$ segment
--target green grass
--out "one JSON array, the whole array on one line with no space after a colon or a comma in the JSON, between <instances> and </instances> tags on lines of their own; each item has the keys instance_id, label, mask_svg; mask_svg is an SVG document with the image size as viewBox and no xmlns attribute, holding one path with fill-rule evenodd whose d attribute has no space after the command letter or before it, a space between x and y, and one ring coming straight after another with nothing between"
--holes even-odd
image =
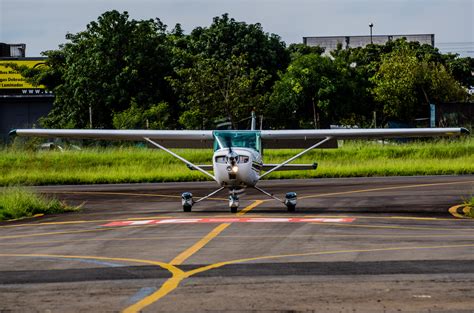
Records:
<instances>
[{"instance_id":1,"label":"green grass","mask_svg":"<svg viewBox=\"0 0 474 313\"><path fill-rule=\"evenodd\" d=\"M78 210L78 208L68 206L56 199L49 199L43 196L37 194L23 187L7 187L0 190L0 220L18 219L24 217L30 217L39 214L52 214Z\"/></svg>"},{"instance_id":2,"label":"green grass","mask_svg":"<svg viewBox=\"0 0 474 313\"><path fill-rule=\"evenodd\" d=\"M471 217L472 218L474 218L474 197L469 198L471 199L465 201L464 204L466 206L470 208L470 210L467 215Z\"/></svg>"},{"instance_id":3,"label":"green grass","mask_svg":"<svg viewBox=\"0 0 474 313\"><path fill-rule=\"evenodd\" d=\"M469 207L474 207L474 197L473 197L468 201L467 200L466 205L471 206Z\"/></svg>"},{"instance_id":4,"label":"green grass","mask_svg":"<svg viewBox=\"0 0 474 313\"><path fill-rule=\"evenodd\" d=\"M0 185L6 186L13 185L80 184L154 182L163 182L209 180L207 177L196 171L189 170L184 164L162 151L152 149L133 147L124 148L98 148L79 151L48 151L34 152L15 149L0 150ZM294 163L311 163L316 162L320 165L316 171L285 171L272 173L268 179L289 178L335 177L417 175L474 174L474 138L467 137L425 142L416 142L405 144L382 144L372 141L362 141L346 142L338 149L315 150L294 161ZM212 150L208 150L174 150L179 154L197 164L211 164ZM277 163L285 160L296 154L297 150L266 150L264 154L264 163Z\"/></svg>"}]
</instances>

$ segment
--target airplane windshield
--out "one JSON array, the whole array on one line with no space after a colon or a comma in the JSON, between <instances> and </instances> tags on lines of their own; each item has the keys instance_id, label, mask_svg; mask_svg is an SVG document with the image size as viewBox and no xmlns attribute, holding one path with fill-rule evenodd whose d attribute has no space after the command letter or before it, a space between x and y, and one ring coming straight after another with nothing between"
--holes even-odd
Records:
<instances>
[{"instance_id":1,"label":"airplane windshield","mask_svg":"<svg viewBox=\"0 0 474 313\"><path fill-rule=\"evenodd\" d=\"M214 151L219 149L233 147L237 147L250 148L260 152L260 131L214 131Z\"/></svg>"}]
</instances>

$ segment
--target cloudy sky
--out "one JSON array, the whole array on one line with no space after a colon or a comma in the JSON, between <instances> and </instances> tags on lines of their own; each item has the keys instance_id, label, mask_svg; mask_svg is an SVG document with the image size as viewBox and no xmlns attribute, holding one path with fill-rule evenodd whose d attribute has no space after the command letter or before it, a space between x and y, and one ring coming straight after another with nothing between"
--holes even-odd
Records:
<instances>
[{"instance_id":1,"label":"cloudy sky","mask_svg":"<svg viewBox=\"0 0 474 313\"><path fill-rule=\"evenodd\" d=\"M301 42L303 36L356 35L369 35L369 24L374 23L374 34L407 34L434 33L437 46L445 51L450 50L474 57L474 0L311 0L160 0L0 0L0 42L15 43L26 43L27 57L39 56L41 51L56 49L58 45L65 42L65 34L84 30L86 25L107 10L128 11L133 19L160 18L171 29L176 23L180 23L188 34L195 26L207 26L212 22L212 18L227 12L236 20L251 23L261 23L266 32L278 34L287 44Z\"/></svg>"}]
</instances>

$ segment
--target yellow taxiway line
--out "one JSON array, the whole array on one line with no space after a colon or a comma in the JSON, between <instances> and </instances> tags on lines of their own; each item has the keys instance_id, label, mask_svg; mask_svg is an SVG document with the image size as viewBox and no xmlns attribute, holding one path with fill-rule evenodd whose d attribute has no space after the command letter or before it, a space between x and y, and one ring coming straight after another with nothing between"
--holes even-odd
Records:
<instances>
[{"instance_id":1,"label":"yellow taxiway line","mask_svg":"<svg viewBox=\"0 0 474 313\"><path fill-rule=\"evenodd\" d=\"M170 198L176 198L180 199L181 197L182 196L175 195L155 194L139 193L117 192L113 192L91 191L53 191L49 192L47 191L43 191L43 193L50 194L80 194L103 195L110 195L131 196L135 196L139 197L140 196L147 197ZM211 197L206 199L211 200L225 201L229 199L219 198Z\"/></svg>"},{"instance_id":2,"label":"yellow taxiway line","mask_svg":"<svg viewBox=\"0 0 474 313\"><path fill-rule=\"evenodd\" d=\"M0 242L0 246L8 246L49 245L55 243L81 243L115 241L119 242L122 241L153 241L160 240L164 241L190 239L201 239L201 236L151 236L147 237L110 238L94 238L82 239L60 240L30 241L32 242ZM368 234L349 233L345 234L322 234L318 235L318 238L375 238L393 240L395 234ZM401 234L397 233L395 238L470 238L468 239L474 238L474 233L470 234L440 234L438 233L426 235L410 234ZM309 239L314 238L314 235L259 235L258 238L271 239L276 239L280 240L285 239L292 240ZM255 239L255 236L251 235L222 235L218 238L225 239ZM363 228L365 226L359 225ZM430 230L430 228L425 229ZM454 229L449 230L454 231Z\"/></svg>"},{"instance_id":3,"label":"yellow taxiway line","mask_svg":"<svg viewBox=\"0 0 474 313\"><path fill-rule=\"evenodd\" d=\"M216 227L192 246L181 253L173 259L170 263L171 264L176 266L177 265L181 265L184 261L197 252L213 239L216 237L230 225L230 223L223 223Z\"/></svg>"},{"instance_id":4,"label":"yellow taxiway line","mask_svg":"<svg viewBox=\"0 0 474 313\"><path fill-rule=\"evenodd\" d=\"M177 288L183 280L197 274L210 270L222 267L227 265L254 261L275 259L297 257L325 255L338 254L363 253L371 253L395 251L425 250L446 249L450 249L474 247L474 244L458 244L456 245L413 246L404 246L384 248L366 249L356 249L324 251L317 251L301 253L262 256L258 257L246 258L218 262L197 268L186 272L171 264L157 261L136 259L87 256L56 255L52 254L0 254L0 257L40 257L74 259L86 259L110 261L115 261L150 264L159 266L169 271L173 275L160 288L159 290L123 310L124 313L132 313L139 312L148 306L159 300Z\"/></svg>"},{"instance_id":5,"label":"yellow taxiway line","mask_svg":"<svg viewBox=\"0 0 474 313\"><path fill-rule=\"evenodd\" d=\"M337 192L303 196L299 197L299 199L306 199L330 196L345 195L349 194L364 193L376 191L393 190L411 188L417 188L433 186L451 185L456 184L474 183L474 181L456 181L454 182L438 183L422 184L399 186L375 188ZM47 222L31 224L4 225L0 225L0 228L31 226L56 225L89 223L115 221L117 219L104 219L102 220L78 221L56 222ZM179 198L179 196L155 194L149 194L117 192L75 192L59 191L50 193L77 194L98 194L121 195L156 197L160 197ZM254 203L240 211L237 215L242 215L264 202L271 201L273 200L252 200ZM391 217L389 218L412 219L422 219L445 220L441 218L431 218L409 217ZM385 218L383 217L358 217L361 218ZM222 198L213 198L213 200L226 200ZM127 220L136 219L142 219L140 218L127 218ZM161 218L175 218L173 217L158 217ZM255 205L256 201L259 203ZM453 216L460 217L461 215L457 216Z\"/></svg>"},{"instance_id":6,"label":"yellow taxiway line","mask_svg":"<svg viewBox=\"0 0 474 313\"><path fill-rule=\"evenodd\" d=\"M298 199L305 199L321 197L327 196L340 195L359 193L364 193L376 191L394 190L403 189L417 188L435 186L452 185L459 184L474 183L474 180L470 181L460 181L440 183L419 184L411 185L397 186L389 187L385 187L366 189L349 191L329 193L313 195L303 196Z\"/></svg>"},{"instance_id":7,"label":"yellow taxiway line","mask_svg":"<svg viewBox=\"0 0 474 313\"><path fill-rule=\"evenodd\" d=\"M417 250L440 249L446 249L459 248L474 247L474 244L459 244L457 245L444 245L432 246L394 247L386 248L364 249L337 250L301 253L274 255L256 257L239 259L219 262L205 266L189 271L185 272L185 276L189 277L196 274L227 265L254 261L274 259L294 257L312 256L321 255L339 254L354 253L362 253L381 252L394 251Z\"/></svg>"},{"instance_id":8,"label":"yellow taxiway line","mask_svg":"<svg viewBox=\"0 0 474 313\"><path fill-rule=\"evenodd\" d=\"M123 310L123 313L133 313L138 312L157 301L178 287L182 280L192 275L192 272L182 272L174 275L170 278L161 286L159 290L144 298ZM174 266L182 264L186 260L201 249L213 239L225 230L231 223L222 223L216 227L192 246L181 253L169 263ZM240 211L235 215L241 216L245 214L262 203L262 200L257 200Z\"/></svg>"},{"instance_id":9,"label":"yellow taxiway line","mask_svg":"<svg viewBox=\"0 0 474 313\"><path fill-rule=\"evenodd\" d=\"M434 246L404 247L381 248L377 249L362 249L326 251L289 254L257 257L233 260L215 263L185 272L175 266L182 263L201 249L226 229L231 224L227 223L223 223L216 227L192 246L181 253L170 262L167 263L144 260L117 258L96 257L62 256L47 255L37 254L33 255L19 254L0 254L0 256L25 256L48 257L75 258L86 258L102 260L107 260L137 262L157 265L170 271L172 275L160 288L159 290L128 307L123 311L125 313L138 312L162 298L178 287L182 280L198 273L231 264L260 260L291 257L295 257L330 254L393 251L423 249L439 249L469 247L474 247L474 244ZM424 184L400 186L366 189L313 195L300 197L300 199L305 199L328 196L390 190L446 185L472 183L473 181L456 181L458 182ZM256 200L250 205L239 212L238 215L242 216L266 200ZM160 197L176 197L167 195L138 194L124 193L111 193L101 192L105 194ZM78 193L100 194L99 192L63 192L71 194ZM10 237L6 235L4 238Z\"/></svg>"}]
</instances>

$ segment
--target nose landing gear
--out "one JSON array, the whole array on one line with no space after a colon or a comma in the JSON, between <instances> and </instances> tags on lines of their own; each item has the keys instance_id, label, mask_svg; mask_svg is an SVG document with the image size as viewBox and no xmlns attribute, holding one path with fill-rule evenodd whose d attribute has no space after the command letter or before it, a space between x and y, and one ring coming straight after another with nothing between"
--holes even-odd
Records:
<instances>
[{"instance_id":1,"label":"nose landing gear","mask_svg":"<svg viewBox=\"0 0 474 313\"><path fill-rule=\"evenodd\" d=\"M231 213L236 213L239 206L239 198L236 194L232 194L230 195L229 196L229 206L231 210Z\"/></svg>"}]
</instances>

